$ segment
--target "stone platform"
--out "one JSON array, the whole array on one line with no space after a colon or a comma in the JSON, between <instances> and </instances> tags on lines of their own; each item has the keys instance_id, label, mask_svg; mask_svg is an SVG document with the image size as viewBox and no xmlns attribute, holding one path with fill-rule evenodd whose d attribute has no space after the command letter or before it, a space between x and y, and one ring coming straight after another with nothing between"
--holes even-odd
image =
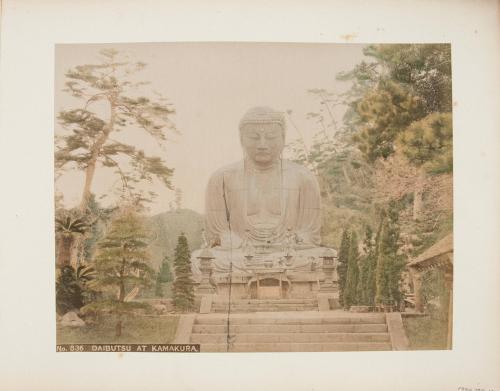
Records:
<instances>
[{"instance_id":1,"label":"stone platform","mask_svg":"<svg viewBox=\"0 0 500 391\"><path fill-rule=\"evenodd\" d=\"M222 251L203 249L193 254L194 275L198 283L196 293L201 297L211 295L214 302L222 302L230 300L285 300L281 303L286 305L286 300L317 300L321 303L320 307L328 309L338 308L338 276L336 270L336 252L330 248L316 247L293 252L293 256L282 252L273 252L253 256L233 255L229 264L225 263ZM259 308L264 310L264 305Z\"/></svg>"},{"instance_id":2,"label":"stone platform","mask_svg":"<svg viewBox=\"0 0 500 391\"><path fill-rule=\"evenodd\" d=\"M249 299L233 300L230 307L228 301L214 301L211 308L212 312L221 313L238 313L261 312L272 312L295 311L313 311L318 309L318 300L314 298L310 298L308 299Z\"/></svg>"}]
</instances>

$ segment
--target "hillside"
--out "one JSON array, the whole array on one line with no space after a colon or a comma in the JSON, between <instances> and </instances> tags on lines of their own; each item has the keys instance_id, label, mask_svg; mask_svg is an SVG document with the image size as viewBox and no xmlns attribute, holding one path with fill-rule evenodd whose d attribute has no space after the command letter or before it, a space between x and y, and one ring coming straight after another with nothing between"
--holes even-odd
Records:
<instances>
[{"instance_id":1,"label":"hillside","mask_svg":"<svg viewBox=\"0 0 500 391\"><path fill-rule=\"evenodd\" d=\"M189 209L178 209L159 214L151 217L148 223L148 227L153 234L154 239L150 247L152 255L152 262L155 268L158 269L164 257L168 256L171 262L173 261L174 252L178 237L182 232L186 235L189 245L191 251L198 249L201 245L201 233L204 223L203 215Z\"/></svg>"}]
</instances>

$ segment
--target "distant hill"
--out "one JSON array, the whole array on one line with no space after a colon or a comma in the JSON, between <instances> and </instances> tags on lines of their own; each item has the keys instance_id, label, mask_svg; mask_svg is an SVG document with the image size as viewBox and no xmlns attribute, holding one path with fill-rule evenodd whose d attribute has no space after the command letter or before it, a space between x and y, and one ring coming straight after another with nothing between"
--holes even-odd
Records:
<instances>
[{"instance_id":1,"label":"distant hill","mask_svg":"<svg viewBox=\"0 0 500 391\"><path fill-rule=\"evenodd\" d=\"M182 231L186 235L191 252L201 247L201 232L204 226L204 216L190 209L177 209L152 216L148 222L148 227L151 231L154 239L150 247L152 258L152 262L155 268L158 269L164 257L168 255L170 262L173 262L175 248L178 237Z\"/></svg>"}]
</instances>

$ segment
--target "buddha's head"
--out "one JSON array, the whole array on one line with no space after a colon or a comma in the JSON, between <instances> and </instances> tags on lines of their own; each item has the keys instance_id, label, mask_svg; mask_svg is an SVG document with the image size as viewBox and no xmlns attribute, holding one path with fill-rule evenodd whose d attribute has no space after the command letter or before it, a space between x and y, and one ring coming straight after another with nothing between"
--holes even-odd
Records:
<instances>
[{"instance_id":1,"label":"buddha's head","mask_svg":"<svg viewBox=\"0 0 500 391\"><path fill-rule=\"evenodd\" d=\"M284 117L282 113L267 107L255 107L246 112L239 124L240 136L240 141L246 156L249 159L258 166L264 167L269 166L280 159L280 156L285 144L285 134L286 126Z\"/></svg>"}]
</instances>

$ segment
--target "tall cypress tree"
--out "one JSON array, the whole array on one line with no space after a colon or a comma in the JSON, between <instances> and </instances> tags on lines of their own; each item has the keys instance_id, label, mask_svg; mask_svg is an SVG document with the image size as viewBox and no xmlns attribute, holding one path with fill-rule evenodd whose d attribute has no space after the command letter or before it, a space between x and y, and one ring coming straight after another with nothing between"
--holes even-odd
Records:
<instances>
[{"instance_id":1,"label":"tall cypress tree","mask_svg":"<svg viewBox=\"0 0 500 391\"><path fill-rule=\"evenodd\" d=\"M360 272L358 284L358 290L359 304L373 306L374 303L376 287L375 282L376 258L376 248L373 242L373 232L371 227L367 226L365 232L364 245L363 243L364 254L360 260Z\"/></svg>"},{"instance_id":2,"label":"tall cypress tree","mask_svg":"<svg viewBox=\"0 0 500 391\"><path fill-rule=\"evenodd\" d=\"M187 311L193 309L194 303L194 282L192 278L191 263L190 258L191 256L186 236L182 233L178 238L178 242L175 251L174 265L175 271L175 279L173 285L173 298L175 307L183 311Z\"/></svg>"},{"instance_id":3,"label":"tall cypress tree","mask_svg":"<svg viewBox=\"0 0 500 391\"><path fill-rule=\"evenodd\" d=\"M163 284L171 281L172 277L168 257L165 257L162 263L159 271L157 275L155 291L155 295L158 297L163 297Z\"/></svg>"},{"instance_id":4,"label":"tall cypress tree","mask_svg":"<svg viewBox=\"0 0 500 391\"><path fill-rule=\"evenodd\" d=\"M344 306L349 307L354 304L358 304L358 289L359 268L358 263L359 259L358 242L356 233L353 231L351 234L347 267L347 273L345 289L344 298Z\"/></svg>"},{"instance_id":5,"label":"tall cypress tree","mask_svg":"<svg viewBox=\"0 0 500 391\"><path fill-rule=\"evenodd\" d=\"M349 253L350 239L350 235L349 231L346 227L343 231L342 236L340 248L338 258L339 263L337 269L339 281L339 301L342 306L344 306L344 301L345 289L347 273L347 268Z\"/></svg>"},{"instance_id":6,"label":"tall cypress tree","mask_svg":"<svg viewBox=\"0 0 500 391\"><path fill-rule=\"evenodd\" d=\"M391 201L388 208L387 215L384 220L379 238L376 275L376 296L375 300L376 304L398 304L402 298L399 285L400 278L405 265L405 260L403 255L399 251L399 238L400 234L399 219L399 209L396 203Z\"/></svg>"}]
</instances>

